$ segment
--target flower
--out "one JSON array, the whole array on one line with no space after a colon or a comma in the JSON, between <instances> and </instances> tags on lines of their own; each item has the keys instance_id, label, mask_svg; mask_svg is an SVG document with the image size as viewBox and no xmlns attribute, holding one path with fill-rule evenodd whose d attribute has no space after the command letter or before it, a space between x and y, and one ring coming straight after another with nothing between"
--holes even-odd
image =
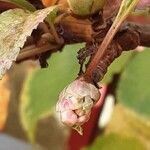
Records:
<instances>
[{"instance_id":1,"label":"flower","mask_svg":"<svg viewBox=\"0 0 150 150\"><path fill-rule=\"evenodd\" d=\"M91 110L94 104L98 101L100 97L100 93L98 88L92 84L91 83L87 83L83 78L80 78L74 81L66 87L63 90L60 94L59 96L59 100L56 106L56 112L57 110L60 114L61 121L65 124L71 127L76 130L81 134L82 134L82 130L81 125L82 125L89 120L90 116Z\"/></svg>"}]
</instances>

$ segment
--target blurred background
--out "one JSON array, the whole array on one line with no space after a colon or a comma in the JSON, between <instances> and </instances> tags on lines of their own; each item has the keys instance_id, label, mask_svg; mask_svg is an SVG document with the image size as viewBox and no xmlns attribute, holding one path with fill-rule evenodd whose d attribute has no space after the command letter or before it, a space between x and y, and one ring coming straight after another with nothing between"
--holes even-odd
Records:
<instances>
[{"instance_id":1,"label":"blurred background","mask_svg":"<svg viewBox=\"0 0 150 150\"><path fill-rule=\"evenodd\" d=\"M79 44L67 45L62 52L54 53L49 60L49 67L45 69L40 69L37 61L25 61L21 63L12 65L13 66L0 82L0 150L33 150L100 150L146 150L150 150L150 79L150 48L146 48L138 47L134 52L125 52L117 59L113 62L103 80L100 84L102 94L101 98L95 106L91 115L91 119L84 126L84 135L82 136L70 129L60 123L58 115L55 111L55 105L58 99L59 92L69 83L76 78L79 68L76 56L77 51L84 46L84 43Z\"/></svg>"},{"instance_id":2,"label":"blurred background","mask_svg":"<svg viewBox=\"0 0 150 150\"><path fill-rule=\"evenodd\" d=\"M150 48L138 47L134 50L129 52L123 52L121 56L114 61L110 66L107 73L104 78L99 84L101 87L101 97L94 107L89 121L83 125L83 136L81 136L75 131L65 126L60 122L59 115L55 110L55 106L58 100L58 96L62 89L76 78L80 67L76 58L78 50L85 46L85 43L78 43L80 44L66 45L63 50L52 54L48 60L49 67L44 69L40 68L39 62L34 60L24 61L20 63L15 63L0 82L0 150L82 150L150 150L150 68ZM66 2L65 0L55 1L57 0L48 1L44 0L38 1L30 0L28 1L14 0L9 1L5 0L1 0L0 7L1 12L10 8L15 8L19 5L23 5L23 8L33 9L33 6L28 2L30 1L37 8L41 8L53 5L57 2ZM128 17L128 21L144 24L150 24L149 11L149 6L148 9L138 11ZM114 15L114 14L120 5L121 0L107 0L107 4L104 10L104 17L109 18ZM138 7L142 8L145 3L149 4L149 0L141 1ZM13 5L7 5L10 7L5 7L4 3L12 3Z\"/></svg>"}]
</instances>

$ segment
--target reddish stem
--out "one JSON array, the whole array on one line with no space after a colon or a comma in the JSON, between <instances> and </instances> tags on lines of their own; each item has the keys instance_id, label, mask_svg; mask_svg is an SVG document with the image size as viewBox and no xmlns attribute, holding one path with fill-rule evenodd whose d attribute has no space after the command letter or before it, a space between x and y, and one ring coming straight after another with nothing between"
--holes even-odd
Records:
<instances>
[{"instance_id":1,"label":"reddish stem","mask_svg":"<svg viewBox=\"0 0 150 150\"><path fill-rule=\"evenodd\" d=\"M117 23L119 24L113 24L106 35L103 41L99 47L91 62L87 68L85 73L84 75L84 79L89 82L93 82L92 79L93 72L94 72L97 66L103 57L108 47L112 40L119 28L122 22Z\"/></svg>"}]
</instances>

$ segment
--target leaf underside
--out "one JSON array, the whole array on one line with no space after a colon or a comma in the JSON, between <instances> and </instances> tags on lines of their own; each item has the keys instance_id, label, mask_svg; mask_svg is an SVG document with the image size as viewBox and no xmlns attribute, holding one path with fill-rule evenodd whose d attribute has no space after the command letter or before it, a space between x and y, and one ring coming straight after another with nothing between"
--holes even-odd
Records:
<instances>
[{"instance_id":1,"label":"leaf underside","mask_svg":"<svg viewBox=\"0 0 150 150\"><path fill-rule=\"evenodd\" d=\"M15 61L18 55L21 48L23 47L26 40L28 36L30 36L34 28L35 30L41 21L42 23L43 21L47 16L47 15L51 13L52 14L55 9L56 11L56 7L54 6L52 7L51 7L40 10L33 12L21 9L16 9L10 10L3 12L0 16L0 79L5 74L6 70L10 68L12 64L13 61Z\"/></svg>"}]
</instances>

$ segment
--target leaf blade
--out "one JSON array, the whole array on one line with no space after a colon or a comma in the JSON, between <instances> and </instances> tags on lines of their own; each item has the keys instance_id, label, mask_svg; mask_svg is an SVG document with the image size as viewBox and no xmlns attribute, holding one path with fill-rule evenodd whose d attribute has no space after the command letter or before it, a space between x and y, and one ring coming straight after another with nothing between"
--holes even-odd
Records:
<instances>
[{"instance_id":1,"label":"leaf blade","mask_svg":"<svg viewBox=\"0 0 150 150\"><path fill-rule=\"evenodd\" d=\"M117 74L121 73L127 64L130 59L132 59L132 56L135 54L132 52L123 52L125 53L121 53L123 54L118 58L110 65L106 74L101 82L105 84L107 84L111 82L113 78L114 75Z\"/></svg>"},{"instance_id":2,"label":"leaf blade","mask_svg":"<svg viewBox=\"0 0 150 150\"><path fill-rule=\"evenodd\" d=\"M0 0L0 2L5 2L13 4L19 7L19 8L26 9L30 11L35 11L36 9L32 4L25 0Z\"/></svg>"},{"instance_id":3,"label":"leaf blade","mask_svg":"<svg viewBox=\"0 0 150 150\"><path fill-rule=\"evenodd\" d=\"M28 36L30 36L34 28L35 30L40 22L42 22L46 18L48 14L52 13L57 7L55 6L47 8L44 8L46 9L36 11L32 13L26 10L18 9L9 10L4 12L0 15L0 77L1 79L3 75L11 66L13 61L15 61L18 55L20 50L23 46Z\"/></svg>"},{"instance_id":4,"label":"leaf blade","mask_svg":"<svg viewBox=\"0 0 150 150\"><path fill-rule=\"evenodd\" d=\"M36 70L31 74L30 74L25 83L25 88L23 88L22 93L20 107L20 114L22 125L28 136L31 141L36 131L37 122L42 118L47 117L52 111L57 101L58 96L60 92L64 87L65 86L75 78L78 72L79 65L76 60L76 54L77 50L84 46L82 45L84 44L74 44L76 45L66 46L62 52L58 52L52 55L49 61L50 68L41 70ZM30 127L32 126L33 128Z\"/></svg>"},{"instance_id":5,"label":"leaf blade","mask_svg":"<svg viewBox=\"0 0 150 150\"><path fill-rule=\"evenodd\" d=\"M145 67L150 65L150 63L149 56L150 58L149 50L146 50L142 52L137 54L128 64L124 70L123 75L122 73L121 77L117 91L117 94L118 100L126 106L133 110L138 114L144 117L149 118L150 118L149 102L150 96L149 92L150 88L149 84L150 82L150 71Z\"/></svg>"}]
</instances>

